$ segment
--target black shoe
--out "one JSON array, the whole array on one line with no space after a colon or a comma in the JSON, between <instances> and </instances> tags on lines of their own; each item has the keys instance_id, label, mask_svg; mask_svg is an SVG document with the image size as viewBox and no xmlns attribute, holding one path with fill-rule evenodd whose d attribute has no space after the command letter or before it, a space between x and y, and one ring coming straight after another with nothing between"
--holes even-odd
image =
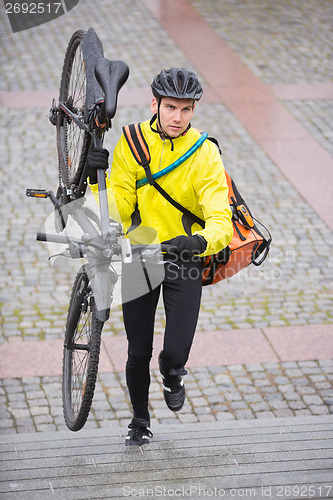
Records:
<instances>
[{"instance_id":1,"label":"black shoe","mask_svg":"<svg viewBox=\"0 0 333 500\"><path fill-rule=\"evenodd\" d=\"M187 371L183 368L179 369L171 369L166 375L166 367L160 353L159 360L159 366L163 381L164 397L166 403L168 407L171 411L175 412L179 411L183 407L185 400L185 387L181 375L186 375Z\"/></svg>"},{"instance_id":2,"label":"black shoe","mask_svg":"<svg viewBox=\"0 0 333 500\"><path fill-rule=\"evenodd\" d=\"M128 426L130 430L127 437L125 442L127 446L140 446L144 444L150 443L148 437L153 437L153 435L149 428L149 420L139 419L133 418L131 423Z\"/></svg>"}]
</instances>

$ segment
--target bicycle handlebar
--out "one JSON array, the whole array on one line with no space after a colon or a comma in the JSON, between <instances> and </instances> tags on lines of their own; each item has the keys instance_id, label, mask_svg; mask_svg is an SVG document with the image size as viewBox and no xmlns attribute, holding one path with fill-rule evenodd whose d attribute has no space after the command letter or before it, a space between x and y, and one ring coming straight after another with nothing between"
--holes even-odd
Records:
<instances>
[{"instance_id":1,"label":"bicycle handlebar","mask_svg":"<svg viewBox=\"0 0 333 500\"><path fill-rule=\"evenodd\" d=\"M87 247L91 246L92 247L102 251L106 249L106 247L93 241L88 237L85 240L84 237L80 239L62 235L49 234L40 232L37 232L36 240L44 242L58 243L63 244L72 243L86 246Z\"/></svg>"},{"instance_id":2,"label":"bicycle handlebar","mask_svg":"<svg viewBox=\"0 0 333 500\"><path fill-rule=\"evenodd\" d=\"M104 251L105 247L89 240L78 239L63 235L47 234L48 233L38 232L36 238L38 241L55 243L66 244L71 242L81 244L85 246L91 246ZM137 244L132 246L132 252L137 253L142 252L146 250L157 251L167 252L168 245L162 244L154 244L156 245L148 244Z\"/></svg>"},{"instance_id":3,"label":"bicycle handlebar","mask_svg":"<svg viewBox=\"0 0 333 500\"><path fill-rule=\"evenodd\" d=\"M61 235L55 235L38 232L36 238L36 240L40 241L58 243L68 243L72 240L67 236Z\"/></svg>"}]
</instances>

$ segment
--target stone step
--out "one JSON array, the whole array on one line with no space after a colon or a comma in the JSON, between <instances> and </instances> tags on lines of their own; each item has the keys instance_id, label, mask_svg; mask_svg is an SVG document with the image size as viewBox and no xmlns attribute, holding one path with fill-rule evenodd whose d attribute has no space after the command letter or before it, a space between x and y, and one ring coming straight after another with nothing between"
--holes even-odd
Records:
<instances>
[{"instance_id":1,"label":"stone step","mask_svg":"<svg viewBox=\"0 0 333 500\"><path fill-rule=\"evenodd\" d=\"M312 498L333 496L333 492L330 488L333 475L333 416L328 416L314 417L300 417L189 424L156 425L150 444L142 447L125 447L124 438L128 429L117 426L106 429L91 429L73 433L69 431L1 436L0 468L1 472L0 491L1 499L36 500L50 498L61 500L134 497L165 498L172 496L199 498L205 496L224 496L262 498L269 494L271 498L304 498L305 494Z\"/></svg>"}]
</instances>

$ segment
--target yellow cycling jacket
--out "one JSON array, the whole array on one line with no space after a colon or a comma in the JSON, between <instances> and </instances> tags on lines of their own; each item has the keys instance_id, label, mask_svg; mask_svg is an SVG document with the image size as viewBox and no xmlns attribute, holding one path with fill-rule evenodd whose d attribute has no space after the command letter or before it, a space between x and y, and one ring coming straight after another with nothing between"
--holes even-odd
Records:
<instances>
[{"instance_id":1,"label":"yellow cycling jacket","mask_svg":"<svg viewBox=\"0 0 333 500\"><path fill-rule=\"evenodd\" d=\"M145 177L145 171L135 160L124 135L122 135L114 149L110 177L106 179L108 189L111 189L113 198L109 197L110 214L116 221L120 219L129 235L132 228L139 225L153 228L158 232L154 243L162 242L179 235L201 234L209 244L202 256L217 253L229 244L233 235L230 206L228 200L228 188L222 161L216 146L207 139L199 149L182 164L162 177L157 181L169 195L190 211L205 221L205 228L191 221L181 212L167 201L154 187L147 184L136 189L136 181ZM186 134L173 140L173 152L170 140L163 140L160 135L152 130L148 120L140 125L149 148L151 159L150 167L152 174L168 166L189 150L199 139L200 133L191 127ZM98 190L97 184L90 187L95 194ZM117 212L114 206L114 199L117 206Z\"/></svg>"}]
</instances>

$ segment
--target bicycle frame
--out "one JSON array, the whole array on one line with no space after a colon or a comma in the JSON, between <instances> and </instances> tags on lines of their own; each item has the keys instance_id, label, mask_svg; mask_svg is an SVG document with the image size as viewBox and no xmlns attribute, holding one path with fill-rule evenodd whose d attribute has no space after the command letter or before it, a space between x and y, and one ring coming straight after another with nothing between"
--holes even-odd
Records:
<instances>
[{"instance_id":1,"label":"bicycle frame","mask_svg":"<svg viewBox=\"0 0 333 500\"><path fill-rule=\"evenodd\" d=\"M119 260L131 259L131 249L129 245L120 245L118 241L123 234L121 224L117 223L111 224L108 214L108 205L106 193L106 189L102 190L99 183L99 194L100 212L104 217L104 232L98 231L93 222L97 222L94 217L94 213L84 207L85 199L86 198L82 197L67 204L63 207L58 208L58 210L66 209L67 215L73 219L83 232L81 239L65 235L55 234L37 233L37 240L57 243L68 244L68 248L63 252L53 256L62 255L73 259L82 258L87 258L86 269L92 288L96 304L96 318L104 322L109 318L110 308L114 286L117 281L118 276L110 264L114 256L119 256ZM105 184L105 174L103 169L102 178Z\"/></svg>"}]
</instances>

